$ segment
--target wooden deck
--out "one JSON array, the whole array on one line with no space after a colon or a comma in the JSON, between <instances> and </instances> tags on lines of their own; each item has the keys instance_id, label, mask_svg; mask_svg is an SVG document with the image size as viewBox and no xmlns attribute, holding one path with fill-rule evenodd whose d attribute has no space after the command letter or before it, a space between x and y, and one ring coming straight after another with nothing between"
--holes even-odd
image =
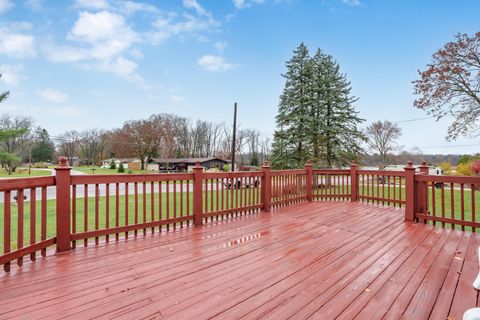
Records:
<instances>
[{"instance_id":1,"label":"wooden deck","mask_svg":"<svg viewBox=\"0 0 480 320\"><path fill-rule=\"evenodd\" d=\"M466 232L438 229L421 224L405 223L403 210L357 203L319 202L288 207L269 214L255 214L221 222L213 222L200 227L180 229L166 234L143 237L122 242L77 249L67 253L40 259L21 268L12 268L12 273L0 275L0 319L112 318L117 319L240 319L284 319L288 318L301 319L400 319L461 319L465 310L478 304L478 295L471 285L478 271L476 249L480 244L480 236Z\"/></svg>"}]
</instances>

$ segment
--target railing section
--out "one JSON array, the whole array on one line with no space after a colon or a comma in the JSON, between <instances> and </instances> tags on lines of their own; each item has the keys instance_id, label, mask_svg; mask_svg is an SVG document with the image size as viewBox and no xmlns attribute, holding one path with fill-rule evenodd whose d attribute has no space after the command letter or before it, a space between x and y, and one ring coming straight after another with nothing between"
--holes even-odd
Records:
<instances>
[{"instance_id":1,"label":"railing section","mask_svg":"<svg viewBox=\"0 0 480 320\"><path fill-rule=\"evenodd\" d=\"M319 170L315 169L313 172L313 186L312 190L313 194L313 199L323 201L343 201L351 199L351 182L352 184L350 170Z\"/></svg>"},{"instance_id":2,"label":"railing section","mask_svg":"<svg viewBox=\"0 0 480 320\"><path fill-rule=\"evenodd\" d=\"M234 173L203 173L203 179L202 216L205 223L210 221L228 218L232 217L260 211L263 205L261 200L262 184L262 172L236 172Z\"/></svg>"},{"instance_id":3,"label":"railing section","mask_svg":"<svg viewBox=\"0 0 480 320\"><path fill-rule=\"evenodd\" d=\"M270 181L271 189L271 207L276 208L286 206L302 202L307 199L307 171L302 169L298 169L296 170L279 170L271 171L271 177Z\"/></svg>"},{"instance_id":4,"label":"railing section","mask_svg":"<svg viewBox=\"0 0 480 320\"><path fill-rule=\"evenodd\" d=\"M475 216L480 212L480 177L415 175L417 197L418 201L415 210L415 217L420 221L431 223L436 226L449 227L455 229L478 231L477 230L480 226L480 219Z\"/></svg>"},{"instance_id":5,"label":"railing section","mask_svg":"<svg viewBox=\"0 0 480 320\"><path fill-rule=\"evenodd\" d=\"M0 265L4 265L4 270L8 272L12 261L16 260L19 267L22 266L24 257L28 255L31 261L35 260L38 254L45 256L47 247L54 245L56 241L55 230L55 200L50 188L55 182L54 177L41 177L37 178L7 179L1 181L0 186L0 203L3 213L0 218L0 232L3 236L0 239Z\"/></svg>"},{"instance_id":6,"label":"railing section","mask_svg":"<svg viewBox=\"0 0 480 320\"><path fill-rule=\"evenodd\" d=\"M78 241L83 241L84 246L88 246L89 240L93 238L96 245L102 238L107 242L113 240L118 241L123 233L123 238L136 237L140 234L155 233L188 226L192 223L193 216L192 214L193 188L192 184L193 174L183 173L185 174L131 175L117 175L71 176L71 230L72 248L76 247Z\"/></svg>"}]
</instances>

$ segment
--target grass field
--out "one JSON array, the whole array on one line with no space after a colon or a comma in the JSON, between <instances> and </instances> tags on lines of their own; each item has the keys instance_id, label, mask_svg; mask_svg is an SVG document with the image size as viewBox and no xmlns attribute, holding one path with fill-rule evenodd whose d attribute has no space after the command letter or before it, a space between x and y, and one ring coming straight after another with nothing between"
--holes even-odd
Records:
<instances>
[{"instance_id":1,"label":"grass field","mask_svg":"<svg viewBox=\"0 0 480 320\"><path fill-rule=\"evenodd\" d=\"M46 176L50 176L51 172L46 170L42 170L32 169L30 175L28 172L28 168L17 168L17 171L9 175L4 169L0 170L0 178L12 178L29 177Z\"/></svg>"}]
</instances>

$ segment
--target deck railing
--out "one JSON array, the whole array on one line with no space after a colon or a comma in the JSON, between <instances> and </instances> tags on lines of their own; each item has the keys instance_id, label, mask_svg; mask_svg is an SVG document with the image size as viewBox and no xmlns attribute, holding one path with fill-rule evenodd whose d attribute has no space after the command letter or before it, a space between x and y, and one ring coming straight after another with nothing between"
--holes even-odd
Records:
<instances>
[{"instance_id":1,"label":"deck railing","mask_svg":"<svg viewBox=\"0 0 480 320\"><path fill-rule=\"evenodd\" d=\"M258 172L206 173L198 163L190 173L73 176L63 157L54 177L28 178L0 180L0 189L3 212L0 216L0 264L4 266L5 271L9 271L11 262L16 260L18 265L22 265L25 256L30 256L30 260L34 261L39 254L45 257L47 248L55 246L57 252L67 251L80 246L97 245L101 242L105 243L180 229L258 212L264 212L303 202L316 201L349 201L401 208L406 221L424 222L438 226L477 231L480 227L480 220L475 216L479 211L480 177L428 176L428 168L424 162L417 173L411 162L401 171L359 170L354 163L347 170L315 169L308 163L304 169L288 170L271 170L266 162Z\"/></svg>"}]
</instances>

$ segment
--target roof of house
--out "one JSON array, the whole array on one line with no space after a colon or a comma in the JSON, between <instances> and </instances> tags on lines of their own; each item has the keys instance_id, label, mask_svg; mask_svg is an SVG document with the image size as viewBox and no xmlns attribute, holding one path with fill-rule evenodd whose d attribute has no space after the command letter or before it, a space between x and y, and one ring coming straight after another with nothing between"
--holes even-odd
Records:
<instances>
[{"instance_id":1,"label":"roof of house","mask_svg":"<svg viewBox=\"0 0 480 320\"><path fill-rule=\"evenodd\" d=\"M231 161L222 159L215 157L208 157L204 158L174 158L168 159L154 158L150 159L157 163L166 163L170 164L181 163L190 163L195 164L197 161L201 163L214 160L225 162L225 163L229 163Z\"/></svg>"}]
</instances>

